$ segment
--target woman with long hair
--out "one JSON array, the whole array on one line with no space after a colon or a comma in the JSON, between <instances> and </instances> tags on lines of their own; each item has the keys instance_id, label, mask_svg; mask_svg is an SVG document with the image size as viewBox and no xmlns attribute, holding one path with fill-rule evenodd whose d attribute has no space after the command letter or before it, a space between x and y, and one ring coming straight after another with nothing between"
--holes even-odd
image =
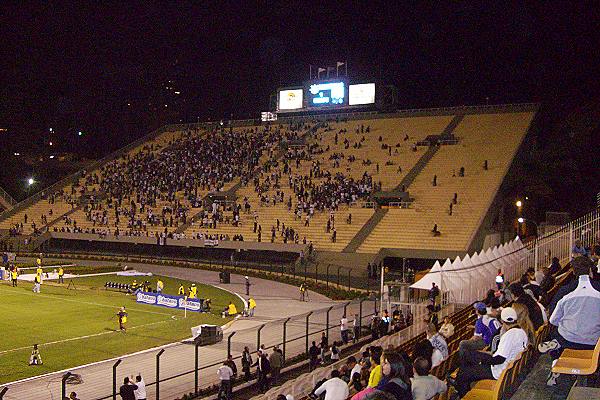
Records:
<instances>
[{"instance_id":1,"label":"woman with long hair","mask_svg":"<svg viewBox=\"0 0 600 400\"><path fill-rule=\"evenodd\" d=\"M513 303L511 307L516 311L518 318L518 325L526 332L528 337L529 343L535 343L535 330L533 324L530 319L528 310L526 306L522 304L518 303Z\"/></svg>"}]
</instances>

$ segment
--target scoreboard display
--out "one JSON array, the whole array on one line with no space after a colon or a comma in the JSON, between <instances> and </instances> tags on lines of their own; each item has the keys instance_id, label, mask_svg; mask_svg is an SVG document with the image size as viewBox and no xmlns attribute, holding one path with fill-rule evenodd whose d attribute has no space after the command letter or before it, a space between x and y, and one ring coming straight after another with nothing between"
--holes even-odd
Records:
<instances>
[{"instance_id":1,"label":"scoreboard display","mask_svg":"<svg viewBox=\"0 0 600 400\"><path fill-rule=\"evenodd\" d=\"M345 83L341 81L336 82L316 83L310 85L308 89L308 107L338 106L344 105L346 102L346 90Z\"/></svg>"},{"instance_id":2,"label":"scoreboard display","mask_svg":"<svg viewBox=\"0 0 600 400\"><path fill-rule=\"evenodd\" d=\"M326 80L305 82L303 87L282 88L277 91L277 112L294 112L307 111L321 109L336 109L364 107L375 103L376 83L365 83L349 84L346 80L336 79L328 79Z\"/></svg>"}]
</instances>

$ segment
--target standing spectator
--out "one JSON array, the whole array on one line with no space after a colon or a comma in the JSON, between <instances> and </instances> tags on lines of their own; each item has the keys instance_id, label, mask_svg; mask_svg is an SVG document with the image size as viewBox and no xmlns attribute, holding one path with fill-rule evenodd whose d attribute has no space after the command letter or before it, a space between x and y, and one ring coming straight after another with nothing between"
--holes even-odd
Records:
<instances>
[{"instance_id":1,"label":"standing spectator","mask_svg":"<svg viewBox=\"0 0 600 400\"><path fill-rule=\"evenodd\" d=\"M248 276L245 276L245 282L246 296L249 296L250 294L250 288L251 284Z\"/></svg>"},{"instance_id":2,"label":"standing spectator","mask_svg":"<svg viewBox=\"0 0 600 400\"><path fill-rule=\"evenodd\" d=\"M326 362L326 357L328 353L329 348L328 339L325 332L322 332L321 341L320 340L321 357L322 363L325 364Z\"/></svg>"},{"instance_id":3,"label":"standing spectator","mask_svg":"<svg viewBox=\"0 0 600 400\"><path fill-rule=\"evenodd\" d=\"M280 349L276 346L275 346L272 353L269 358L269 362L271 367L271 375L273 384L277 384L278 380L279 380L280 372L283 366L284 362L283 355Z\"/></svg>"},{"instance_id":4,"label":"standing spectator","mask_svg":"<svg viewBox=\"0 0 600 400\"><path fill-rule=\"evenodd\" d=\"M436 282L432 282L432 286L428 293L428 297L431 304L437 307L439 303L440 290L439 289L435 283Z\"/></svg>"},{"instance_id":5,"label":"standing spectator","mask_svg":"<svg viewBox=\"0 0 600 400\"><path fill-rule=\"evenodd\" d=\"M470 389L472 383L480 380L489 379L497 380L510 363L527 347L528 341L526 332L518 326L517 313L510 306L502 310L501 317L505 333L501 336L499 345L497 350L492 354L480 351L470 351L465 353L460 358L460 367L456 379L448 378L448 382L456 388L460 397L463 398Z\"/></svg>"},{"instance_id":6,"label":"standing spectator","mask_svg":"<svg viewBox=\"0 0 600 400\"><path fill-rule=\"evenodd\" d=\"M340 352L337 346L337 342L335 340L332 345L330 350L331 352L331 362L334 363L340 360Z\"/></svg>"},{"instance_id":7,"label":"standing spectator","mask_svg":"<svg viewBox=\"0 0 600 400\"><path fill-rule=\"evenodd\" d=\"M356 343L358 340L360 336L360 319L357 313L354 315L353 324L353 343Z\"/></svg>"},{"instance_id":8,"label":"standing spectator","mask_svg":"<svg viewBox=\"0 0 600 400\"><path fill-rule=\"evenodd\" d=\"M436 394L444 393L447 389L447 384L436 377L430 374L430 365L429 361L421 357L419 357L414 360L413 367L414 376L411 380L411 389L413 400L427 400L432 399Z\"/></svg>"},{"instance_id":9,"label":"standing spectator","mask_svg":"<svg viewBox=\"0 0 600 400\"><path fill-rule=\"evenodd\" d=\"M226 400L231 400L231 380L233 376L233 372L231 368L227 364L226 360L221 367L217 371L217 375L220 381L220 386L218 394L218 398L222 399L224 394Z\"/></svg>"},{"instance_id":10,"label":"standing spectator","mask_svg":"<svg viewBox=\"0 0 600 400\"><path fill-rule=\"evenodd\" d=\"M564 291L556 294L557 299L553 299L552 312L549 323L557 327L552 340L540 344L538 348L541 353L549 352L554 365L564 349L587 350L593 349L600 337L600 287L597 283L590 280L589 274L594 265L589 258L579 256L572 261L574 275L579 279L568 286L563 286ZM559 374L551 373L546 385L555 386Z\"/></svg>"},{"instance_id":11,"label":"standing spectator","mask_svg":"<svg viewBox=\"0 0 600 400\"><path fill-rule=\"evenodd\" d=\"M125 376L123 385L120 387L119 391L120 397L121 395L122 400L135 400L135 395L134 393L137 388L137 386L131 383L128 377L126 377Z\"/></svg>"},{"instance_id":12,"label":"standing spectator","mask_svg":"<svg viewBox=\"0 0 600 400\"><path fill-rule=\"evenodd\" d=\"M319 348L317 346L315 341L313 341L311 346L309 350L309 371L315 370L318 364L318 359L320 352Z\"/></svg>"},{"instance_id":13,"label":"standing spectator","mask_svg":"<svg viewBox=\"0 0 600 400\"><path fill-rule=\"evenodd\" d=\"M137 389L134 391L135 399L138 400L145 400L147 399L147 395L145 386L145 382L140 374L138 374L135 378Z\"/></svg>"},{"instance_id":14,"label":"standing spectator","mask_svg":"<svg viewBox=\"0 0 600 400\"><path fill-rule=\"evenodd\" d=\"M345 314L341 317L340 324L340 331L342 340L344 344L347 344L349 340L348 339L348 320Z\"/></svg>"},{"instance_id":15,"label":"standing spectator","mask_svg":"<svg viewBox=\"0 0 600 400\"><path fill-rule=\"evenodd\" d=\"M245 346L242 355L241 364L242 362L242 370L244 373L244 379L247 383L250 379L250 370L252 363L253 362L252 357L247 346Z\"/></svg>"},{"instance_id":16,"label":"standing spectator","mask_svg":"<svg viewBox=\"0 0 600 400\"><path fill-rule=\"evenodd\" d=\"M319 386L314 393L316 396L320 396L321 394L325 393L325 400L345 400L349 395L349 390L347 384L340 377L339 371L334 369L331 373L331 378Z\"/></svg>"},{"instance_id":17,"label":"standing spectator","mask_svg":"<svg viewBox=\"0 0 600 400\"><path fill-rule=\"evenodd\" d=\"M253 366L257 366L257 373L259 390L264 393L269 387L269 380L268 375L271 371L270 363L265 352L260 351L256 362Z\"/></svg>"}]
</instances>

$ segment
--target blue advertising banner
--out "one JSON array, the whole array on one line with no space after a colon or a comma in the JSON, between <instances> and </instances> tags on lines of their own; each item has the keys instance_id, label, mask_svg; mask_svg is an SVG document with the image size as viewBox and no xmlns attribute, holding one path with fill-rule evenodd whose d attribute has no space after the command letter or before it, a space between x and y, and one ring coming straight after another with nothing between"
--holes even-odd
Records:
<instances>
[{"instance_id":1,"label":"blue advertising banner","mask_svg":"<svg viewBox=\"0 0 600 400\"><path fill-rule=\"evenodd\" d=\"M192 311L197 311L199 312L203 311L202 303L202 299L188 299L186 300L184 296L175 296L156 293L144 292L139 291L136 295L136 299L137 303L140 303L154 305L170 308Z\"/></svg>"}]
</instances>

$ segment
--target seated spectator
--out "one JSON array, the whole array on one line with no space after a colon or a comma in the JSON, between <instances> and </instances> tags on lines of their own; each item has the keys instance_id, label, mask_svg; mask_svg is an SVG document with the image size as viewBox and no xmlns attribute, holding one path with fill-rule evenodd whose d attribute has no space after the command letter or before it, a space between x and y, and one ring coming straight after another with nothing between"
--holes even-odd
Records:
<instances>
[{"instance_id":1,"label":"seated spectator","mask_svg":"<svg viewBox=\"0 0 600 400\"><path fill-rule=\"evenodd\" d=\"M534 276L533 277L534 272L528 273L523 274L520 282L522 285L524 290L532 295L536 301L540 299L541 292L540 287L538 282L536 282Z\"/></svg>"},{"instance_id":2,"label":"seated spectator","mask_svg":"<svg viewBox=\"0 0 600 400\"><path fill-rule=\"evenodd\" d=\"M576 240L572 250L571 255L572 259L574 259L580 256L588 257L589 253L587 249L583 246L581 240Z\"/></svg>"},{"instance_id":3,"label":"seated spectator","mask_svg":"<svg viewBox=\"0 0 600 400\"><path fill-rule=\"evenodd\" d=\"M533 299L533 297L527 294L520 283L513 283L508 287L513 296L514 302L523 304L528 307L529 316L533 324L535 330L537 331L538 328L544 324L543 314L538 303Z\"/></svg>"},{"instance_id":4,"label":"seated spectator","mask_svg":"<svg viewBox=\"0 0 600 400\"><path fill-rule=\"evenodd\" d=\"M514 303L511 307L515 310L517 314L518 325L526 332L528 337L529 343L535 343L535 332L533 328L533 325L529 317L528 310L526 306L520 303Z\"/></svg>"},{"instance_id":5,"label":"seated spectator","mask_svg":"<svg viewBox=\"0 0 600 400\"><path fill-rule=\"evenodd\" d=\"M562 269L562 267L560 263L560 261L557 257L553 257L550 266L548 267L550 270L550 274L555 275Z\"/></svg>"},{"instance_id":6,"label":"seated spectator","mask_svg":"<svg viewBox=\"0 0 600 400\"><path fill-rule=\"evenodd\" d=\"M413 349L412 354L412 358L415 359L420 357L430 361L430 365L432 365L432 357L435 349L434 348L430 341L426 339L416 343Z\"/></svg>"},{"instance_id":7,"label":"seated spectator","mask_svg":"<svg viewBox=\"0 0 600 400\"><path fill-rule=\"evenodd\" d=\"M451 321L449 316L445 316L443 320L443 324L441 326L439 330L439 332L444 338L448 339L452 336L454 335L455 328Z\"/></svg>"},{"instance_id":8,"label":"seated spectator","mask_svg":"<svg viewBox=\"0 0 600 400\"><path fill-rule=\"evenodd\" d=\"M427 338L431 343L434 348L432 356L432 368L437 366L448 357L449 353L448 346L443 336L439 334L434 324L431 323L427 325L426 330Z\"/></svg>"},{"instance_id":9,"label":"seated spectator","mask_svg":"<svg viewBox=\"0 0 600 400\"><path fill-rule=\"evenodd\" d=\"M362 389L361 379L361 375L362 365L358 363L355 357L351 355L346 362L347 368L350 372L349 373L349 379L348 386L352 388L358 392Z\"/></svg>"},{"instance_id":10,"label":"seated spectator","mask_svg":"<svg viewBox=\"0 0 600 400\"><path fill-rule=\"evenodd\" d=\"M550 323L559 329L553 331L554 336L552 340L540 344L538 348L541 353L549 352L554 365L564 349L592 350L600 337L600 286L597 282L591 281L589 274L594 265L589 258L579 256L572 261L573 272L577 280L571 284L563 286L556 295L551 304L552 313L550 319ZM559 374L551 373L547 381L547 385L555 386Z\"/></svg>"},{"instance_id":11,"label":"seated spectator","mask_svg":"<svg viewBox=\"0 0 600 400\"><path fill-rule=\"evenodd\" d=\"M338 370L333 370L331 373L331 378L319 386L314 392L315 396L319 396L323 393L325 393L325 400L345 400L349 395L349 390L347 384L340 378L340 374Z\"/></svg>"},{"instance_id":12,"label":"seated spectator","mask_svg":"<svg viewBox=\"0 0 600 400\"><path fill-rule=\"evenodd\" d=\"M382 375L381 369L381 365L382 347L375 346L370 348L370 356L371 368L369 377L369 381L367 387L374 388L378 385Z\"/></svg>"},{"instance_id":13,"label":"seated spectator","mask_svg":"<svg viewBox=\"0 0 600 400\"><path fill-rule=\"evenodd\" d=\"M506 332L501 336L499 345L497 350L491 354L487 352L479 351L466 351L460 358L460 367L456 379L448 378L448 383L454 386L457 390L460 397L464 397L471 387L471 384L480 380L489 379L497 380L508 365L512 361L527 347L528 341L526 332L518 326L517 314L513 308L507 307L502 310L501 319Z\"/></svg>"},{"instance_id":14,"label":"seated spectator","mask_svg":"<svg viewBox=\"0 0 600 400\"><path fill-rule=\"evenodd\" d=\"M399 353L386 351L383 356L382 363L382 378L375 391L369 394L365 398L365 400L374 399L378 399L382 395L388 395L385 397L390 397L397 400L409 400L412 398L410 388L410 380L407 374L407 367L402 357Z\"/></svg>"},{"instance_id":15,"label":"seated spectator","mask_svg":"<svg viewBox=\"0 0 600 400\"><path fill-rule=\"evenodd\" d=\"M551 272L550 267L544 267L542 271L543 271L543 277L540 283L540 290L541 294L540 299L544 304L548 304L549 300L547 297L547 293L551 290L555 283L555 279Z\"/></svg>"},{"instance_id":16,"label":"seated spectator","mask_svg":"<svg viewBox=\"0 0 600 400\"><path fill-rule=\"evenodd\" d=\"M419 357L413 362L413 370L414 376L411 380L411 391L413 400L427 400L432 399L436 394L444 393L447 389L447 384L436 377L430 374L430 363L426 359Z\"/></svg>"},{"instance_id":17,"label":"seated spectator","mask_svg":"<svg viewBox=\"0 0 600 400\"><path fill-rule=\"evenodd\" d=\"M483 350L486 346L490 346L494 337L499 332L501 324L495 318L488 316L487 308L484 303L479 302L474 305L478 317L475 323L473 337L470 339L461 341L459 345L459 354L462 354L468 351Z\"/></svg>"}]
</instances>

